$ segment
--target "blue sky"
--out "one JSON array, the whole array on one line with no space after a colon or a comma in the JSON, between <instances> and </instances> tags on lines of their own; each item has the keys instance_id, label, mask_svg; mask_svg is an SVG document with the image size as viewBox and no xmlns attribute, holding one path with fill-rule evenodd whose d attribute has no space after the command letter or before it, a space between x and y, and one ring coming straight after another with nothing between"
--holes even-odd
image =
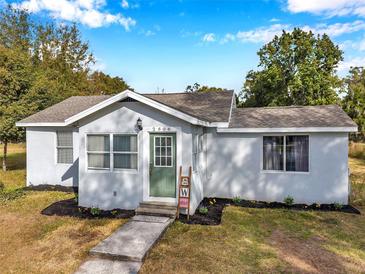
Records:
<instances>
[{"instance_id":1,"label":"blue sky","mask_svg":"<svg viewBox=\"0 0 365 274\"><path fill-rule=\"evenodd\" d=\"M256 69L258 62L256 52L264 43L270 41L274 35L280 33L282 29L290 30L296 26L319 33L327 33L344 51L345 61L339 65L339 75L346 75L349 66L365 64L365 0L276 0L246 1L230 0L226 1L170 0L23 0L14 1L6 0L19 8L26 8L35 18L44 19L53 18L60 22L78 22L84 39L88 40L97 60L95 67L114 76L121 76L134 88L140 92L154 92L163 89L167 92L183 91L187 85L197 82L203 85L222 87L240 92L246 73L251 69Z\"/></svg>"}]
</instances>

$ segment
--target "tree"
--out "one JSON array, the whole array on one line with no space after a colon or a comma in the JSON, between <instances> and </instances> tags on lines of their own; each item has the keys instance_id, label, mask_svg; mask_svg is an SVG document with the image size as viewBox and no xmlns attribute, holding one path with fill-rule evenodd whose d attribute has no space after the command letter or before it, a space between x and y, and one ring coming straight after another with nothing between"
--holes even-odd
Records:
<instances>
[{"instance_id":1,"label":"tree","mask_svg":"<svg viewBox=\"0 0 365 274\"><path fill-rule=\"evenodd\" d=\"M344 88L345 96L343 97L342 104L343 108L352 119L356 122L359 127L359 131L364 132L365 130L365 69L362 67L354 67L349 71L349 75L344 79L345 85L345 90Z\"/></svg>"},{"instance_id":2,"label":"tree","mask_svg":"<svg viewBox=\"0 0 365 274\"><path fill-rule=\"evenodd\" d=\"M248 72L240 97L244 106L265 106L288 105L316 105L337 103L339 99L337 92L341 85L341 81L336 74L336 69L338 64L343 58L342 56L343 52L331 40L326 34L316 36L311 32L306 32L297 28L290 32L283 31L281 36L275 36L273 40L264 46L257 52L260 60L259 65L260 70Z\"/></svg>"},{"instance_id":3,"label":"tree","mask_svg":"<svg viewBox=\"0 0 365 274\"><path fill-rule=\"evenodd\" d=\"M15 122L32 113L36 109L36 105L32 101L27 95L32 80L31 65L29 56L22 51L15 49L10 49L0 45L0 140L4 145L2 169L6 171L7 167L6 163L7 157L7 146L10 141L17 141L23 137L24 131L15 126Z\"/></svg>"},{"instance_id":4,"label":"tree","mask_svg":"<svg viewBox=\"0 0 365 274\"><path fill-rule=\"evenodd\" d=\"M89 76L90 87L89 91L93 94L114 94L118 93L127 89L131 89L127 83L120 77L112 77L99 71L95 71Z\"/></svg>"},{"instance_id":5,"label":"tree","mask_svg":"<svg viewBox=\"0 0 365 274\"><path fill-rule=\"evenodd\" d=\"M214 87L205 86L201 86L199 83L195 83L192 85L188 85L185 90L185 92L189 93L202 92L219 91L226 91L226 89Z\"/></svg>"},{"instance_id":6,"label":"tree","mask_svg":"<svg viewBox=\"0 0 365 274\"><path fill-rule=\"evenodd\" d=\"M90 51L88 43L83 41L79 30L75 24L70 25L64 24L56 25L31 21L27 11L15 9L9 5L0 12L0 142L4 143L3 169L6 170L6 150L9 142L24 140L24 129L15 127L15 122L23 118L69 97L75 95L81 95L100 94L100 90L104 90L109 94L128 87L121 77L111 77L101 72L90 74L90 65L94 63L94 57Z\"/></svg>"}]
</instances>

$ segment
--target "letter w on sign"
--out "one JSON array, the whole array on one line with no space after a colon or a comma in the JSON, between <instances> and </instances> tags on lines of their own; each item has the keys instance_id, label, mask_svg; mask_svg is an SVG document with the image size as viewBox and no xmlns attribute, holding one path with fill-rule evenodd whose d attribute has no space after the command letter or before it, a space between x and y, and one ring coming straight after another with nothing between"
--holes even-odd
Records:
<instances>
[{"instance_id":1,"label":"letter w on sign","mask_svg":"<svg viewBox=\"0 0 365 274\"><path fill-rule=\"evenodd\" d=\"M180 188L180 197L184 197L188 198L189 196L189 188Z\"/></svg>"}]
</instances>

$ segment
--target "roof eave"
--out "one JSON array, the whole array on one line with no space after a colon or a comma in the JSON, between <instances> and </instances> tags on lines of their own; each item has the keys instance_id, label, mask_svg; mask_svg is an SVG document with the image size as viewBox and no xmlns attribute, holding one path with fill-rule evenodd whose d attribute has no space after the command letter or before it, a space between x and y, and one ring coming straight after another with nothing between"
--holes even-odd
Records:
<instances>
[{"instance_id":1,"label":"roof eave","mask_svg":"<svg viewBox=\"0 0 365 274\"><path fill-rule=\"evenodd\" d=\"M355 127L299 127L277 128L223 128L219 127L217 128L217 132L222 133L295 133L324 132L343 132L347 133L352 132L357 132L358 130L357 126L353 126Z\"/></svg>"}]
</instances>

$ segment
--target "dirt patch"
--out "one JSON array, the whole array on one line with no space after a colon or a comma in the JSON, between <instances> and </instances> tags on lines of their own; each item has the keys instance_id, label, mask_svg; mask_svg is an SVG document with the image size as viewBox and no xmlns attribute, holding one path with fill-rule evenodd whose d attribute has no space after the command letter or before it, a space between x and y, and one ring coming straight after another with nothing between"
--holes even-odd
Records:
<instances>
[{"instance_id":1,"label":"dirt patch","mask_svg":"<svg viewBox=\"0 0 365 274\"><path fill-rule=\"evenodd\" d=\"M229 204L226 203L227 200L221 199L215 200L217 199L204 199L199 206L194 215L190 216L189 220L187 219L187 215L181 214L179 220L184 223L190 224L211 225L218 225L221 223L221 219L224 207ZM199 213L199 207L200 207L203 206L207 208L208 210L207 214L203 214Z\"/></svg>"},{"instance_id":2,"label":"dirt patch","mask_svg":"<svg viewBox=\"0 0 365 274\"><path fill-rule=\"evenodd\" d=\"M310 205L302 204L294 204L290 206L284 203L276 202L267 202L263 201L247 200L233 201L232 199L212 198L204 198L198 207L194 215L190 216L189 220L187 220L187 216L181 213L179 220L184 223L189 224L214 225L219 225L221 222L221 218L223 210L225 206L233 205L241 207L252 208L259 208L282 209L299 210L310 211L308 210L317 211L335 211L347 213L358 214L362 214L359 210L354 207L350 205L343 205L339 207L333 204L314 204ZM205 207L209 210L205 215L199 212L199 207Z\"/></svg>"},{"instance_id":3,"label":"dirt patch","mask_svg":"<svg viewBox=\"0 0 365 274\"><path fill-rule=\"evenodd\" d=\"M29 186L22 188L23 190L30 191L57 191L69 193L76 193L78 192L78 188L76 187L70 187L59 185L52 185L42 184L44 185Z\"/></svg>"},{"instance_id":4,"label":"dirt patch","mask_svg":"<svg viewBox=\"0 0 365 274\"><path fill-rule=\"evenodd\" d=\"M129 218L135 215L134 210L112 209L114 210L101 210L96 214L92 214L90 208L87 208L78 206L77 201L73 198L65 200L59 201L52 204L46 208L41 211L41 214L51 216L55 215L58 216L68 216L80 218L85 218L89 219L96 218L114 218L118 219L123 218Z\"/></svg>"},{"instance_id":5,"label":"dirt patch","mask_svg":"<svg viewBox=\"0 0 365 274\"><path fill-rule=\"evenodd\" d=\"M275 230L272 234L268 241L271 246L276 249L279 258L287 263L288 267L284 272L295 273L346 273L347 271L344 265L346 263L346 259L335 254L323 248L320 244L324 242L324 240L318 237L303 240L289 235L279 230ZM356 269L360 271L362 269Z\"/></svg>"}]
</instances>

